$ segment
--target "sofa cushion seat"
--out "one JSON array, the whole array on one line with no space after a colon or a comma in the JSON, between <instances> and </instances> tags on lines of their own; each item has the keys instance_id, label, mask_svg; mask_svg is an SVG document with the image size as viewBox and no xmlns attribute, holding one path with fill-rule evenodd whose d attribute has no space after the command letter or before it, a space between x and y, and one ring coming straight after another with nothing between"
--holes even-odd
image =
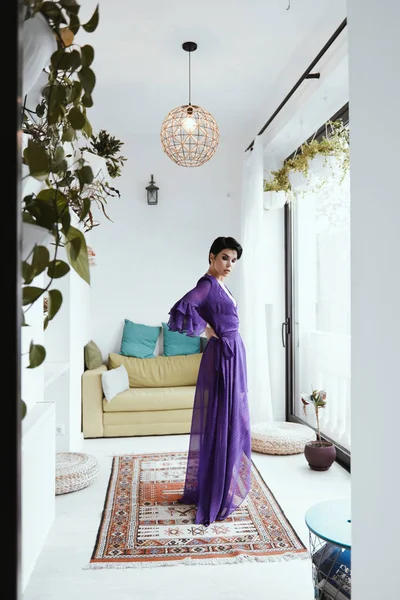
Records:
<instances>
[{"instance_id":1,"label":"sofa cushion seat","mask_svg":"<svg viewBox=\"0 0 400 600\"><path fill-rule=\"evenodd\" d=\"M103 410L105 413L110 412L131 412L168 410L189 409L193 408L195 390L195 386L180 386L178 387L137 388L132 388L116 395L110 403L103 399Z\"/></svg>"}]
</instances>

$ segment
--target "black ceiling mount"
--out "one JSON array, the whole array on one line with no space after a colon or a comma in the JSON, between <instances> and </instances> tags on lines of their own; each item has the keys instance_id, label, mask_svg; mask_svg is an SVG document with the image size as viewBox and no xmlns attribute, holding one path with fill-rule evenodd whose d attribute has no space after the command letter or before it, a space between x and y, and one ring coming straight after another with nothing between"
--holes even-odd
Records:
<instances>
[{"instance_id":1,"label":"black ceiling mount","mask_svg":"<svg viewBox=\"0 0 400 600\"><path fill-rule=\"evenodd\" d=\"M192 52L196 50L197 48L197 43L189 41L188 42L184 42L182 45L183 50L187 51L188 52Z\"/></svg>"}]
</instances>

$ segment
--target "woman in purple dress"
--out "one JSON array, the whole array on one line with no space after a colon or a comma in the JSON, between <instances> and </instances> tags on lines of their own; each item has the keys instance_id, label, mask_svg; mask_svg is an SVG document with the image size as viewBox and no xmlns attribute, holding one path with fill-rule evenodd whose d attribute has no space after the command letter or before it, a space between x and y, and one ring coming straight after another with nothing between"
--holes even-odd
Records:
<instances>
[{"instance_id":1,"label":"woman in purple dress","mask_svg":"<svg viewBox=\"0 0 400 600\"><path fill-rule=\"evenodd\" d=\"M179 502L197 505L195 523L207 526L212 522L224 520L244 502L250 488L251 454L250 423L247 394L247 380L245 348L239 332L239 321L235 299L223 282L242 255L242 247L233 237L218 237L211 246L209 254L209 269L193 289L186 294L172 307L168 324L170 330L180 332L190 336L197 336L205 331L208 339L200 364L194 402L184 494Z\"/></svg>"}]
</instances>

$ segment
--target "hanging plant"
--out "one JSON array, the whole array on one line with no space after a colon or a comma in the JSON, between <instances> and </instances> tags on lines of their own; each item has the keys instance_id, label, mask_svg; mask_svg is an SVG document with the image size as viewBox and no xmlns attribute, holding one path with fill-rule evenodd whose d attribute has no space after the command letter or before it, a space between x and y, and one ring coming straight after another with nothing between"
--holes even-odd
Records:
<instances>
[{"instance_id":1,"label":"hanging plant","mask_svg":"<svg viewBox=\"0 0 400 600\"><path fill-rule=\"evenodd\" d=\"M290 199L291 194L290 189L290 183L288 179L286 179L285 174L278 171L271 171L272 179L270 180L264 180L264 200L263 202L265 210L274 210L282 208Z\"/></svg>"},{"instance_id":2,"label":"hanging plant","mask_svg":"<svg viewBox=\"0 0 400 600\"><path fill-rule=\"evenodd\" d=\"M349 128L340 120L334 122L330 121L326 124L326 135L319 139L314 138L307 142L304 142L293 157L285 161L280 169L271 173L272 179L264 182L264 191L288 191L293 190L293 185L294 175L301 174L305 185L309 179L311 162L319 156L324 157L324 165L329 165L329 159L335 159L335 165L339 171L340 175L340 182L342 182L349 169L350 164L349 157ZM320 182L319 186L324 182Z\"/></svg>"},{"instance_id":3,"label":"hanging plant","mask_svg":"<svg viewBox=\"0 0 400 600\"><path fill-rule=\"evenodd\" d=\"M121 166L126 159L117 155L122 143L103 131L103 138L113 142L108 148L107 159L112 166L113 175L107 173L97 177L83 154L82 144L88 145L88 140L96 140L86 111L94 105L92 95L97 79L92 68L94 49L88 44L81 46L75 42L81 26L88 34L95 31L99 21L98 5L88 22L81 24L79 17L80 5L74 0L65 0L46 2L39 0L24 0L26 10L25 19L33 18L39 13L45 18L57 41L57 50L52 54L50 62L46 69L47 81L41 92L42 98L37 107L28 107L25 100L22 111L23 154L22 163L29 177L40 182L39 190L24 196L22 200L22 217L24 224L30 224L50 234L52 242L46 246L35 243L23 258L22 270L23 280L22 300L23 308L22 323L27 326L25 316L36 301L47 298L47 310L44 322L44 330L58 312L62 304L62 293L52 287L55 280L68 274L71 268L90 285L89 259L85 233L96 225L92 213L93 202L99 207L107 219L111 220L104 209L108 198L120 195L117 189L109 185L107 178L121 175ZM29 368L37 367L45 361L46 354L44 346L31 342L29 356ZM41 272L49 277L48 284L43 288L30 285ZM65 248L67 261L59 259L59 248ZM72 226L71 221L73 213L78 216L79 226Z\"/></svg>"}]
</instances>

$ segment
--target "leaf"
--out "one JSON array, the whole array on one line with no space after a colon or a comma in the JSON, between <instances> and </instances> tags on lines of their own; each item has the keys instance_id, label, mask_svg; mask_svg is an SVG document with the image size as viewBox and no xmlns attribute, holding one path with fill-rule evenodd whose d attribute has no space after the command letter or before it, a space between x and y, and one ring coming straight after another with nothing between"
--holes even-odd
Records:
<instances>
[{"instance_id":1,"label":"leaf","mask_svg":"<svg viewBox=\"0 0 400 600\"><path fill-rule=\"evenodd\" d=\"M74 71L75 71L81 67L81 55L79 51L74 49L69 53L71 57L71 64L70 68Z\"/></svg>"},{"instance_id":2,"label":"leaf","mask_svg":"<svg viewBox=\"0 0 400 600\"><path fill-rule=\"evenodd\" d=\"M60 61L64 55L65 53L64 49L62 48L60 48L52 54L51 59L51 66L55 69L57 69L57 66Z\"/></svg>"},{"instance_id":3,"label":"leaf","mask_svg":"<svg viewBox=\"0 0 400 600\"><path fill-rule=\"evenodd\" d=\"M89 121L86 116L86 122L82 130L87 136L89 139L92 135L92 127Z\"/></svg>"},{"instance_id":4,"label":"leaf","mask_svg":"<svg viewBox=\"0 0 400 600\"><path fill-rule=\"evenodd\" d=\"M44 289L33 286L27 286L23 288L22 293L22 305L25 306L31 304L32 304L43 294L45 290Z\"/></svg>"},{"instance_id":5,"label":"leaf","mask_svg":"<svg viewBox=\"0 0 400 600\"><path fill-rule=\"evenodd\" d=\"M81 211L80 220L83 221L84 221L86 217L87 217L90 211L91 206L91 202L89 198L84 198L83 201L83 206Z\"/></svg>"},{"instance_id":6,"label":"leaf","mask_svg":"<svg viewBox=\"0 0 400 600\"><path fill-rule=\"evenodd\" d=\"M42 5L40 11L42 13L50 19L55 21L57 22L60 17L61 10L59 6L54 2L50 1L46 1L42 3Z\"/></svg>"},{"instance_id":7,"label":"leaf","mask_svg":"<svg viewBox=\"0 0 400 600\"><path fill-rule=\"evenodd\" d=\"M32 218L31 214L27 212L23 212L22 215L22 219L24 223L28 223L35 224L35 220ZM29 195L23 198L24 205L25 204L29 204L33 198L33 195Z\"/></svg>"},{"instance_id":8,"label":"leaf","mask_svg":"<svg viewBox=\"0 0 400 600\"><path fill-rule=\"evenodd\" d=\"M85 238L82 232L78 229L70 225L68 232L63 232L67 239L66 250L70 264L80 277L90 285L90 274L87 247Z\"/></svg>"},{"instance_id":9,"label":"leaf","mask_svg":"<svg viewBox=\"0 0 400 600\"><path fill-rule=\"evenodd\" d=\"M30 139L29 138L28 144L23 153L26 163L29 167L30 175L39 180L45 180L49 173L49 158L43 145Z\"/></svg>"},{"instance_id":10,"label":"leaf","mask_svg":"<svg viewBox=\"0 0 400 600\"><path fill-rule=\"evenodd\" d=\"M79 180L81 189L83 188L85 184L91 184L94 178L92 169L89 165L85 165L80 169L76 171L77 176Z\"/></svg>"},{"instance_id":11,"label":"leaf","mask_svg":"<svg viewBox=\"0 0 400 600\"><path fill-rule=\"evenodd\" d=\"M27 413L27 406L24 400L22 398L20 401L20 407L21 419L22 421L25 417Z\"/></svg>"},{"instance_id":12,"label":"leaf","mask_svg":"<svg viewBox=\"0 0 400 600\"><path fill-rule=\"evenodd\" d=\"M54 166L52 170L56 173L61 176L63 174L68 170L68 164L66 160L63 160L63 161L55 166Z\"/></svg>"},{"instance_id":13,"label":"leaf","mask_svg":"<svg viewBox=\"0 0 400 600\"><path fill-rule=\"evenodd\" d=\"M54 67L58 70L68 71L72 68L73 62L72 52L71 52L64 50L63 54L58 57L58 61Z\"/></svg>"},{"instance_id":14,"label":"leaf","mask_svg":"<svg viewBox=\"0 0 400 600\"><path fill-rule=\"evenodd\" d=\"M91 94L95 86L96 82L96 78L95 74L91 68L87 67L82 67L78 73L79 80L82 84L83 88L87 94Z\"/></svg>"},{"instance_id":15,"label":"leaf","mask_svg":"<svg viewBox=\"0 0 400 600\"><path fill-rule=\"evenodd\" d=\"M69 211L65 211L60 220L62 227L65 232L69 230L70 225L71 221L71 216Z\"/></svg>"},{"instance_id":16,"label":"leaf","mask_svg":"<svg viewBox=\"0 0 400 600\"><path fill-rule=\"evenodd\" d=\"M59 259L55 259L49 263L47 272L49 277L55 279L60 278L66 275L70 271L70 267L66 262Z\"/></svg>"},{"instance_id":17,"label":"leaf","mask_svg":"<svg viewBox=\"0 0 400 600\"><path fill-rule=\"evenodd\" d=\"M51 85L49 92L48 99L48 124L50 125L55 124L63 117L64 113L64 109L66 101L66 93L65 88L61 85L55 83Z\"/></svg>"},{"instance_id":18,"label":"leaf","mask_svg":"<svg viewBox=\"0 0 400 600\"><path fill-rule=\"evenodd\" d=\"M38 104L36 107L36 113L39 118L41 118L44 116L45 112L45 105L43 104Z\"/></svg>"},{"instance_id":19,"label":"leaf","mask_svg":"<svg viewBox=\"0 0 400 600\"><path fill-rule=\"evenodd\" d=\"M75 140L76 138L76 132L74 128L70 127L66 127L63 129L62 140L64 142L70 142Z\"/></svg>"},{"instance_id":20,"label":"leaf","mask_svg":"<svg viewBox=\"0 0 400 600\"><path fill-rule=\"evenodd\" d=\"M37 344L35 345L32 341L30 345L29 356L29 366L26 368L35 368L41 365L45 359L46 355L45 348L41 345Z\"/></svg>"},{"instance_id":21,"label":"leaf","mask_svg":"<svg viewBox=\"0 0 400 600\"><path fill-rule=\"evenodd\" d=\"M85 117L79 109L75 107L72 107L67 116L68 116L68 119L72 126L75 130L79 130L83 128L85 124Z\"/></svg>"},{"instance_id":22,"label":"leaf","mask_svg":"<svg viewBox=\"0 0 400 600\"><path fill-rule=\"evenodd\" d=\"M69 257L70 257L72 261L76 261L78 259L82 245L82 240L78 238L74 238L70 240L69 250L70 248ZM70 234L71 226L68 232L68 233L69 234Z\"/></svg>"},{"instance_id":23,"label":"leaf","mask_svg":"<svg viewBox=\"0 0 400 600\"><path fill-rule=\"evenodd\" d=\"M69 28L74 35L75 35L78 33L80 26L80 21L77 15L72 14L70 15Z\"/></svg>"},{"instance_id":24,"label":"leaf","mask_svg":"<svg viewBox=\"0 0 400 600\"><path fill-rule=\"evenodd\" d=\"M33 268L28 262L24 261L22 264L22 275L25 286L26 285L31 284L35 276L35 273Z\"/></svg>"},{"instance_id":25,"label":"leaf","mask_svg":"<svg viewBox=\"0 0 400 600\"><path fill-rule=\"evenodd\" d=\"M58 165L62 163L63 162L65 157L65 153L63 148L60 144L56 149L54 155L53 163L53 167Z\"/></svg>"},{"instance_id":26,"label":"leaf","mask_svg":"<svg viewBox=\"0 0 400 600\"><path fill-rule=\"evenodd\" d=\"M82 96L81 100L82 104L87 108L89 108L93 106L93 100L91 95L86 93Z\"/></svg>"},{"instance_id":27,"label":"leaf","mask_svg":"<svg viewBox=\"0 0 400 600\"><path fill-rule=\"evenodd\" d=\"M82 93L82 85L80 81L76 80L74 80L72 87L70 90L69 101L72 103L79 99Z\"/></svg>"},{"instance_id":28,"label":"leaf","mask_svg":"<svg viewBox=\"0 0 400 600\"><path fill-rule=\"evenodd\" d=\"M41 273L47 268L49 261L50 255L48 249L44 246L40 246L36 245L33 252L32 263L32 267L34 271L34 275L35 277Z\"/></svg>"},{"instance_id":29,"label":"leaf","mask_svg":"<svg viewBox=\"0 0 400 600\"><path fill-rule=\"evenodd\" d=\"M82 57L81 58L82 66L88 67L92 64L94 57L94 50L92 46L88 45L85 45L81 47L81 53Z\"/></svg>"},{"instance_id":30,"label":"leaf","mask_svg":"<svg viewBox=\"0 0 400 600\"><path fill-rule=\"evenodd\" d=\"M85 24L82 24L82 26L85 30L86 31L90 33L95 31L98 25L99 21L99 5L97 5L95 10L92 16L89 21Z\"/></svg>"},{"instance_id":31,"label":"leaf","mask_svg":"<svg viewBox=\"0 0 400 600\"><path fill-rule=\"evenodd\" d=\"M62 304L63 297L60 291L56 289L51 289L48 294L48 304L49 308L47 317L49 322L52 320L59 310Z\"/></svg>"},{"instance_id":32,"label":"leaf","mask_svg":"<svg viewBox=\"0 0 400 600\"><path fill-rule=\"evenodd\" d=\"M36 201L43 206L53 211L56 221L60 216L60 215L67 211L68 204L68 200L66 196L59 190L52 188L47 188L49 189L42 190L37 194Z\"/></svg>"}]
</instances>

